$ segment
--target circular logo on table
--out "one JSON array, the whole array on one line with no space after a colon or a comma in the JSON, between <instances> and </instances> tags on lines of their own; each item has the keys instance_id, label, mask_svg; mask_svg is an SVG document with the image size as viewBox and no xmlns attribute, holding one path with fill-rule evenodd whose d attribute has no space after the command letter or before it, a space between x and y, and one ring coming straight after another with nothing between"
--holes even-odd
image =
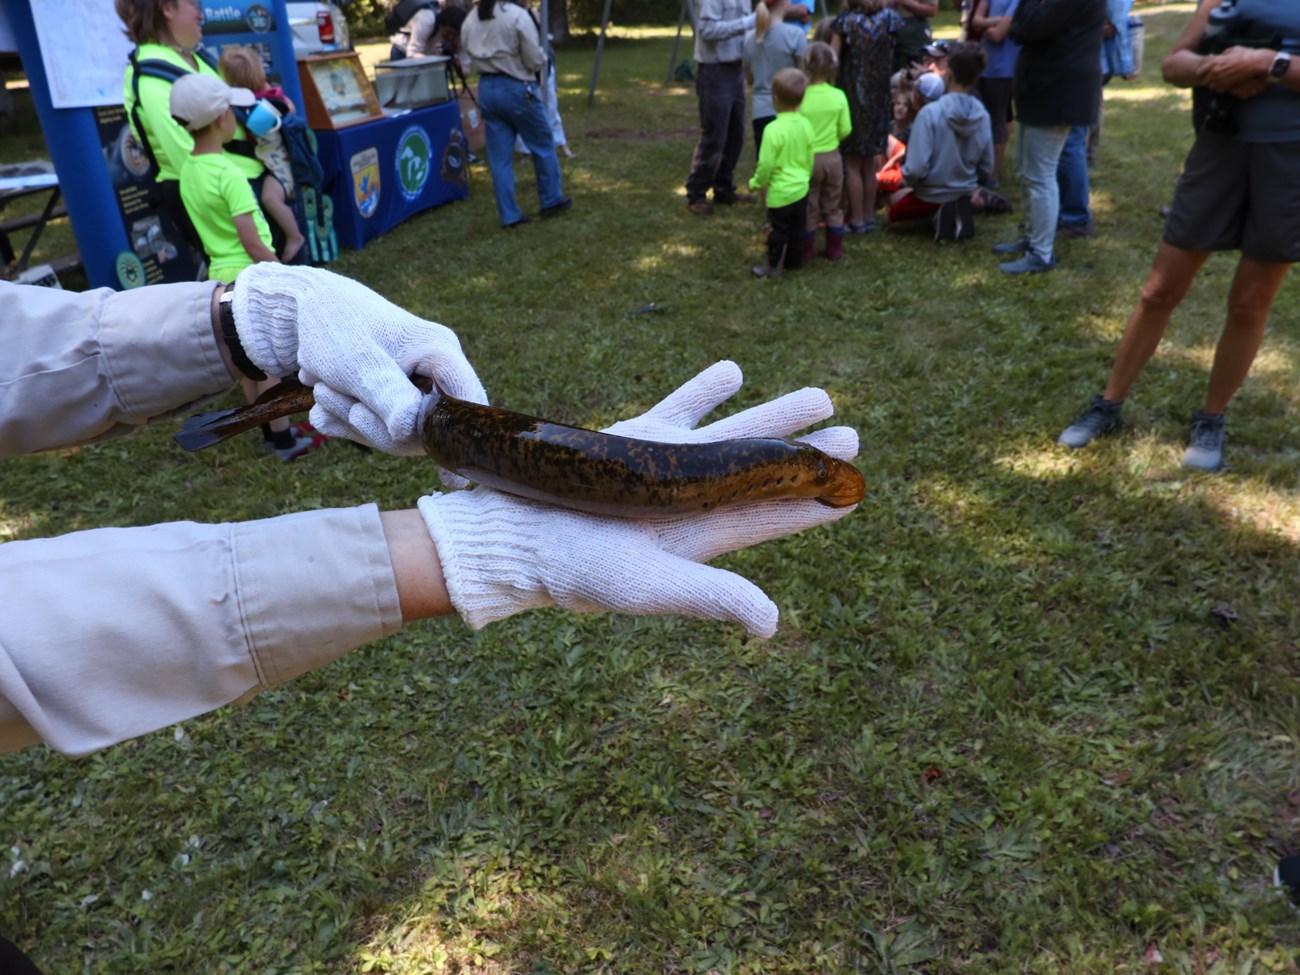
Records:
<instances>
[{"instance_id":1,"label":"circular logo on table","mask_svg":"<svg viewBox=\"0 0 1300 975\"><path fill-rule=\"evenodd\" d=\"M125 291L139 287L145 284L146 272L143 263L133 251L124 251L119 253L115 261L115 272L120 285Z\"/></svg>"},{"instance_id":2,"label":"circular logo on table","mask_svg":"<svg viewBox=\"0 0 1300 975\"><path fill-rule=\"evenodd\" d=\"M413 200L421 193L429 177L432 166L432 148L427 134L423 128L417 125L412 125L403 132L397 143L395 157L396 174L401 193L406 200Z\"/></svg>"}]
</instances>

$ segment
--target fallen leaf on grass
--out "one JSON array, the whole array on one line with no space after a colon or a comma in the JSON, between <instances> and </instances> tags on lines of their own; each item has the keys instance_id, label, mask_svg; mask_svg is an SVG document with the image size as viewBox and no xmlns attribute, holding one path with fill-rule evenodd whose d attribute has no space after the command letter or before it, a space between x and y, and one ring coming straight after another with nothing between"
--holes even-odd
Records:
<instances>
[{"instance_id":1,"label":"fallen leaf on grass","mask_svg":"<svg viewBox=\"0 0 1300 975\"><path fill-rule=\"evenodd\" d=\"M1232 623L1238 621L1239 616L1235 610L1226 605L1220 604L1212 608L1211 613L1212 616L1227 623Z\"/></svg>"}]
</instances>

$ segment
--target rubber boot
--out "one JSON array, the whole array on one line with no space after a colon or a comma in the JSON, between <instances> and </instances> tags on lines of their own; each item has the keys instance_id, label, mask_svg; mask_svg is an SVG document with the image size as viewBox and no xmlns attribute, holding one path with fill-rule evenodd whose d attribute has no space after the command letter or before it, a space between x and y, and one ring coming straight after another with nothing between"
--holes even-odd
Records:
<instances>
[{"instance_id":1,"label":"rubber boot","mask_svg":"<svg viewBox=\"0 0 1300 975\"><path fill-rule=\"evenodd\" d=\"M815 250L815 231L805 233L803 240L803 251L802 255L804 264L808 264L813 261Z\"/></svg>"},{"instance_id":2,"label":"rubber boot","mask_svg":"<svg viewBox=\"0 0 1300 975\"><path fill-rule=\"evenodd\" d=\"M843 226L835 228L826 227L826 249L821 252L821 256L831 261L840 261L842 257L842 248L845 229Z\"/></svg>"}]
</instances>

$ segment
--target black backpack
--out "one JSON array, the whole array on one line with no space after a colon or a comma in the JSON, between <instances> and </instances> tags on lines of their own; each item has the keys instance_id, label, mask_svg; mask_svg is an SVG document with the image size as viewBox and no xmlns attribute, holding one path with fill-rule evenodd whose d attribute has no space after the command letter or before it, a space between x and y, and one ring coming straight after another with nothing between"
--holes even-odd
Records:
<instances>
[{"instance_id":1,"label":"black backpack","mask_svg":"<svg viewBox=\"0 0 1300 975\"><path fill-rule=\"evenodd\" d=\"M419 10L438 6L437 0L399 0L399 2L391 3L386 10L384 21L385 34L392 35L399 33Z\"/></svg>"},{"instance_id":2,"label":"black backpack","mask_svg":"<svg viewBox=\"0 0 1300 975\"><path fill-rule=\"evenodd\" d=\"M137 59L137 51L133 50L129 56L129 61L132 68L132 88L133 100L130 115L132 125L143 151L156 170L160 168L145 133L145 129L139 117L139 85L141 77L150 77L166 81L173 84L190 71L170 62L159 59ZM255 143L250 140L234 140L224 145L227 151L255 159ZM200 49L194 53L198 58L219 74L217 63L208 51ZM240 118L241 124L246 120L246 116Z\"/></svg>"}]
</instances>

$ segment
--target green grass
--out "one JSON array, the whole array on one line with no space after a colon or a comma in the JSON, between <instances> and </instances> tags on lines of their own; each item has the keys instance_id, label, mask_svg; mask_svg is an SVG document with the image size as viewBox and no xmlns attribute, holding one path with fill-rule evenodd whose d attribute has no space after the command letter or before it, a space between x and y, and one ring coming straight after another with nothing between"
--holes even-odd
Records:
<instances>
[{"instance_id":1,"label":"green grass","mask_svg":"<svg viewBox=\"0 0 1300 975\"><path fill-rule=\"evenodd\" d=\"M529 613L472 635L454 620L416 627L239 707L72 762L40 748L0 759L0 927L54 972L700 973L1206 973L1296 971L1300 921L1269 887L1276 856L1300 848L1297 404L1300 294L1285 286L1258 365L1233 407L1228 473L1201 477L1178 468L1187 417L1201 402L1233 260L1212 259L1130 400L1131 431L1076 454L1052 442L1101 382L1160 235L1160 219L1191 136L1186 96L1160 85L1157 64L1191 10L1186 4L1147 7L1148 63L1141 81L1112 84L1094 193L1101 238L1063 244L1061 270L1025 281L1002 278L986 245L1013 235L1016 216L982 221L975 245L937 248L924 238L850 238L845 261L773 282L751 281L762 215L748 207L701 220L686 213L682 188L697 118L690 88L665 84L672 31L622 32L607 47L596 104L586 105L592 46L560 51L564 121L578 158L564 164L575 211L511 235L498 231L485 169L476 168L471 201L424 213L335 267L459 332L495 403L595 425L634 413L713 360L730 356L746 370L740 406L807 384L824 385L862 438L868 500L844 523L724 559L766 588L782 609L777 638L761 644L710 622ZM175 519L228 520L368 501L404 507L436 484L429 465L331 446L289 467L265 462L252 440L185 456L165 426L67 456L36 456L0 466L0 539ZM532 178L521 168L520 200L536 209Z\"/></svg>"}]
</instances>

